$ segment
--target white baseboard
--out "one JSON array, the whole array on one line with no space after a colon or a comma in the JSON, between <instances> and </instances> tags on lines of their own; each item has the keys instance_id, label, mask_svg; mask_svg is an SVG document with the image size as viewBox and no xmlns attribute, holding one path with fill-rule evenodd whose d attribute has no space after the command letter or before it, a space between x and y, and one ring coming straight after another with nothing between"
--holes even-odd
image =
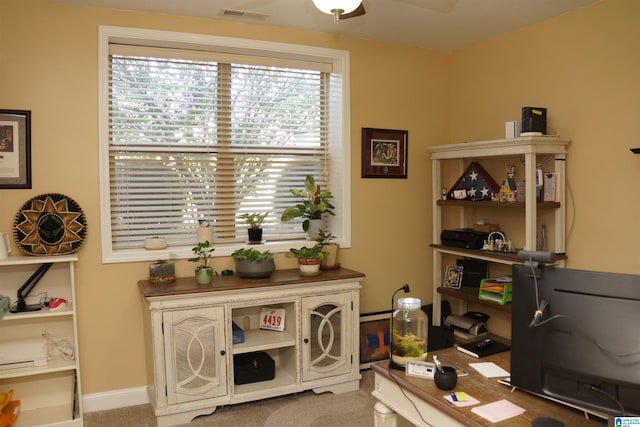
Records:
<instances>
[{"instance_id":1,"label":"white baseboard","mask_svg":"<svg viewBox=\"0 0 640 427\"><path fill-rule=\"evenodd\" d=\"M84 395L82 399L83 407L83 412L87 413L145 404L149 403L149 400L146 387L135 388L116 390L107 392Z\"/></svg>"}]
</instances>

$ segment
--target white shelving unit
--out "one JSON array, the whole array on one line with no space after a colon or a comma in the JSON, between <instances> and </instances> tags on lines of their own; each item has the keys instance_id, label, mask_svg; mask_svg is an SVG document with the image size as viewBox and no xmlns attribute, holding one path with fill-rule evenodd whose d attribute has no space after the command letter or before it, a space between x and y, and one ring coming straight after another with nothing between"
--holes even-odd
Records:
<instances>
[{"instance_id":1,"label":"white shelving unit","mask_svg":"<svg viewBox=\"0 0 640 427\"><path fill-rule=\"evenodd\" d=\"M460 209L460 217L459 228L469 228L477 218L472 218L468 212L474 208L502 209L502 215L518 215L524 220L524 240L522 248L526 250L536 250L538 219L538 211L554 209L554 238L551 250L557 254L565 254L566 191L565 187L566 173L566 148L571 140L554 136L531 136L518 138L470 142L429 147L432 163L433 249L433 324L439 325L441 317L440 307L441 297L439 288L443 281L442 263L444 254L482 260L494 263L509 265L519 262L515 255L501 253L443 246L440 238L443 227L443 209ZM444 160L457 160L458 176L471 161L479 161L504 157L505 162L520 159L524 164L525 193L527 196L525 202L478 202L462 200L441 200L442 187L449 188L451 183L442 181ZM554 169L559 180L555 202L537 202L535 197L536 191L536 168L542 156L552 156ZM466 301L470 300L469 295L459 292L461 305L466 307ZM564 259L559 259L558 264L564 266ZM448 290L447 295L456 294Z\"/></svg>"},{"instance_id":2,"label":"white shelving unit","mask_svg":"<svg viewBox=\"0 0 640 427\"><path fill-rule=\"evenodd\" d=\"M20 367L0 366L0 391L14 390L13 400L21 400L21 409L16 422L16 427L39 426L83 426L81 402L80 369L78 351L74 266L78 259L75 255L45 257L23 256L14 256L0 260L0 294L10 297L13 304L17 298L17 291L43 263L52 263L51 267L31 291L26 303L33 304L44 298L64 298L67 302L65 307L55 310L44 309L37 311L18 313L5 312L0 322L0 344L27 338L49 337L49 360L45 366L24 366ZM63 344L65 348L72 348L73 355L60 352L57 344Z\"/></svg>"},{"instance_id":3,"label":"white shelving unit","mask_svg":"<svg viewBox=\"0 0 640 427\"><path fill-rule=\"evenodd\" d=\"M244 279L233 276L216 276L210 286L198 286L194 278L179 278L174 283L157 285L144 281L138 283L144 303L147 344L149 395L159 427L185 424L198 415L213 413L217 406L252 401L309 390L338 393L357 390L359 386L359 290L365 274L345 269L324 271L318 276L302 276L295 270L276 270L269 279ZM274 379L236 385L234 372L235 356L253 352L265 352L275 362ZM260 329L260 315L263 308L284 310L284 327L282 331ZM232 322L244 329L244 342L233 344Z\"/></svg>"}]
</instances>

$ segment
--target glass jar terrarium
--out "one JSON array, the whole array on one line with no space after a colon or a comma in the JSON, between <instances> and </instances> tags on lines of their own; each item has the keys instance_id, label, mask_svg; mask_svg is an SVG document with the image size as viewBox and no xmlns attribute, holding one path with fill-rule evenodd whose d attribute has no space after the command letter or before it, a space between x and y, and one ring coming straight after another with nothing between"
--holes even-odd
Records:
<instances>
[{"instance_id":1,"label":"glass jar terrarium","mask_svg":"<svg viewBox=\"0 0 640 427\"><path fill-rule=\"evenodd\" d=\"M393 313L392 326L392 334L391 363L402 367L406 366L407 360L417 360L422 361L426 360L427 354L428 328L428 318L425 312L421 308L421 300L417 298L400 298L397 303L398 307Z\"/></svg>"}]
</instances>

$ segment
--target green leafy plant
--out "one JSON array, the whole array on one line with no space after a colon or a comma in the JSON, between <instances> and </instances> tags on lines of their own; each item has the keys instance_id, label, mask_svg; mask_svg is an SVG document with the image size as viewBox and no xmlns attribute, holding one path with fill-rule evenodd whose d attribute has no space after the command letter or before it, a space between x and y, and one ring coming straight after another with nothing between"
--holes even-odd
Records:
<instances>
[{"instance_id":1,"label":"green leafy plant","mask_svg":"<svg viewBox=\"0 0 640 427\"><path fill-rule=\"evenodd\" d=\"M232 257L236 260L242 260L253 261L257 262L272 259L274 255L268 250L262 252L252 248L247 249L243 248L244 249L239 249L232 253Z\"/></svg>"},{"instance_id":2,"label":"green leafy plant","mask_svg":"<svg viewBox=\"0 0 640 427\"><path fill-rule=\"evenodd\" d=\"M287 257L291 258L306 259L310 259L321 260L325 257L323 251L324 245L321 243L319 243L314 246L310 248L305 246L299 249L291 248L286 254Z\"/></svg>"},{"instance_id":3,"label":"green leafy plant","mask_svg":"<svg viewBox=\"0 0 640 427\"><path fill-rule=\"evenodd\" d=\"M199 242L197 246L193 247L192 250L196 256L192 258L188 259L188 261L193 262L202 262L197 268L205 268L209 267L209 258L211 257L211 253L214 252L215 248L209 248L209 241L205 241L203 242Z\"/></svg>"},{"instance_id":4,"label":"green leafy plant","mask_svg":"<svg viewBox=\"0 0 640 427\"><path fill-rule=\"evenodd\" d=\"M330 241L335 239L337 238L331 234L333 233L328 232L328 233L323 229L319 229L318 234L319 238L318 240L321 244L325 246L330 243Z\"/></svg>"},{"instance_id":5,"label":"green leafy plant","mask_svg":"<svg viewBox=\"0 0 640 427\"><path fill-rule=\"evenodd\" d=\"M301 199L299 203L292 207L285 208L281 216L281 221L287 222L300 217L304 217L303 226L303 230L307 231L309 227L309 220L314 219L321 219L323 213L327 213L331 215L336 215L333 211L335 207L328 201L334 197L330 191L321 191L320 186L315 184L315 179L311 176L306 176L304 186L304 190L294 189L289 190L295 196Z\"/></svg>"},{"instance_id":6,"label":"green leafy plant","mask_svg":"<svg viewBox=\"0 0 640 427\"><path fill-rule=\"evenodd\" d=\"M262 213L245 213L239 216L245 221L245 223L253 229L257 229L261 228L262 223L267 216L268 212Z\"/></svg>"}]
</instances>

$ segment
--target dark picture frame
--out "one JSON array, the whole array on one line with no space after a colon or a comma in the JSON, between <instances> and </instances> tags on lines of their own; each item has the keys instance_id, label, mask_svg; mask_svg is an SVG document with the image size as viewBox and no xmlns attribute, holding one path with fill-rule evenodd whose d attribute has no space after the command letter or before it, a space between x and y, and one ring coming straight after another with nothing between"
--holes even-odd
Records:
<instances>
[{"instance_id":1,"label":"dark picture frame","mask_svg":"<svg viewBox=\"0 0 640 427\"><path fill-rule=\"evenodd\" d=\"M27 110L10 110L0 109L0 189L29 189L32 187L31 180L31 111Z\"/></svg>"},{"instance_id":2,"label":"dark picture frame","mask_svg":"<svg viewBox=\"0 0 640 427\"><path fill-rule=\"evenodd\" d=\"M404 130L398 130L367 128L362 128L362 167L361 178L407 178L408 142L408 131Z\"/></svg>"},{"instance_id":3,"label":"dark picture frame","mask_svg":"<svg viewBox=\"0 0 640 427\"><path fill-rule=\"evenodd\" d=\"M360 369L367 369L375 362L389 359L390 333L390 322L392 311L381 311L383 312L365 313L360 315Z\"/></svg>"}]
</instances>

